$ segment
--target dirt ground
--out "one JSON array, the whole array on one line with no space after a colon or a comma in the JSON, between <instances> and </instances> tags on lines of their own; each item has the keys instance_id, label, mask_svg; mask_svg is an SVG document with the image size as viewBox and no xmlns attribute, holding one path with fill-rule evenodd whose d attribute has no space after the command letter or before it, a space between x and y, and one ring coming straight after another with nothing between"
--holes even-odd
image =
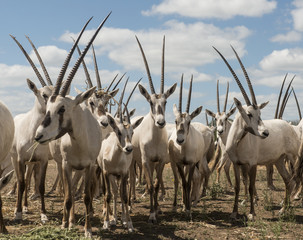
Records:
<instances>
[{"instance_id":1,"label":"dirt ground","mask_svg":"<svg viewBox=\"0 0 303 240\"><path fill-rule=\"evenodd\" d=\"M189 222L181 209L181 194L179 194L179 207L177 212L172 212L173 186L173 178L170 166L167 166L164 171L164 178L166 189L166 196L164 201L160 201L160 206L163 213L158 218L158 223L154 225L147 223L149 214L149 198L141 199L140 197L143 191L143 187L139 187L137 193L137 201L134 205L131 215L132 220L135 231L129 234L122 226L121 222L117 222L119 223L109 231L102 230L103 220L101 217L101 210L103 198L95 199L93 204L95 209L95 214L92 220L93 232L93 237L99 239L220 239L303 239L303 232L302 228L303 218L303 211L301 205L301 201L293 202L292 207L286 216L280 218L278 213L284 194L284 184L281 178L275 169L274 178L274 183L279 191L271 191L266 188L266 173L265 168L258 168L256 185L259 197L258 205L256 207L256 218L254 222L248 221L246 215L249 211L249 204L239 207L241 218L236 221L230 221L230 215L233 204L233 190L227 188L224 174L221 175L221 185L214 184L216 173L213 173L210 180L209 189L206 197L202 199L197 206L193 208L193 221ZM56 227L59 229L61 223L63 206L63 197L56 193L46 197L46 208L48 212L49 222L44 225L40 222L40 200L33 201L29 201L29 214L23 214L23 221L19 223L14 222L14 209L16 200L16 196L12 197L6 194L10 189L14 181L12 180L8 187L6 187L2 193L3 205L3 213L9 234L7 235L0 235L0 239L21 239L26 234L37 229L42 229L48 227ZM76 202L76 236L83 236L84 214L84 204L82 199ZM55 179L56 175L55 165L53 161L50 161L46 183L46 192L49 191ZM243 187L242 185L240 198L244 200ZM65 239L70 239L67 234Z\"/></svg>"}]
</instances>

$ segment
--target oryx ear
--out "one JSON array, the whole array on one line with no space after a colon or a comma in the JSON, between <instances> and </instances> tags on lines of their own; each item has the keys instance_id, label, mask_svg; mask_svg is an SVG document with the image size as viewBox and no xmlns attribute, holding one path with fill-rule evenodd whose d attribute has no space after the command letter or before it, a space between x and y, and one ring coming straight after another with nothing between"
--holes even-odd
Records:
<instances>
[{"instance_id":1,"label":"oryx ear","mask_svg":"<svg viewBox=\"0 0 303 240\"><path fill-rule=\"evenodd\" d=\"M239 112L241 108L243 110L242 104L241 103L238 99L234 97L234 102L236 106L239 110Z\"/></svg>"},{"instance_id":2,"label":"oryx ear","mask_svg":"<svg viewBox=\"0 0 303 240\"><path fill-rule=\"evenodd\" d=\"M0 190L8 184L12 177L14 173L14 170L11 171L5 175L5 176L0 179Z\"/></svg>"},{"instance_id":3,"label":"oryx ear","mask_svg":"<svg viewBox=\"0 0 303 240\"><path fill-rule=\"evenodd\" d=\"M195 118L196 116L200 114L202 110L202 106L199 107L190 114L191 119Z\"/></svg>"},{"instance_id":4,"label":"oryx ear","mask_svg":"<svg viewBox=\"0 0 303 240\"><path fill-rule=\"evenodd\" d=\"M210 116L214 118L216 117L216 114L215 114L211 111L207 109L205 109L205 112Z\"/></svg>"},{"instance_id":5,"label":"oryx ear","mask_svg":"<svg viewBox=\"0 0 303 240\"><path fill-rule=\"evenodd\" d=\"M132 117L135 113L136 109L132 109L129 113L129 116Z\"/></svg>"},{"instance_id":6,"label":"oryx ear","mask_svg":"<svg viewBox=\"0 0 303 240\"><path fill-rule=\"evenodd\" d=\"M248 117L246 112L243 108L241 102L236 98L234 98L234 102L239 111L239 112L246 123L248 124Z\"/></svg>"},{"instance_id":7,"label":"oryx ear","mask_svg":"<svg viewBox=\"0 0 303 240\"><path fill-rule=\"evenodd\" d=\"M110 115L108 114L106 115L108 119L108 122L114 131L116 131L118 127L117 127L115 119Z\"/></svg>"},{"instance_id":8,"label":"oryx ear","mask_svg":"<svg viewBox=\"0 0 303 240\"><path fill-rule=\"evenodd\" d=\"M27 83L30 90L34 92L35 96L36 94L37 96L38 90L35 84L29 79L27 79Z\"/></svg>"},{"instance_id":9,"label":"oryx ear","mask_svg":"<svg viewBox=\"0 0 303 240\"><path fill-rule=\"evenodd\" d=\"M227 118L228 118L236 111L236 107L234 107L234 108L230 110L227 114Z\"/></svg>"},{"instance_id":10,"label":"oryx ear","mask_svg":"<svg viewBox=\"0 0 303 240\"><path fill-rule=\"evenodd\" d=\"M176 105L175 103L173 106L173 112L176 118L177 117L180 115L180 114Z\"/></svg>"},{"instance_id":11,"label":"oryx ear","mask_svg":"<svg viewBox=\"0 0 303 240\"><path fill-rule=\"evenodd\" d=\"M132 124L132 128L134 129L138 127L141 123L142 122L144 117L143 117L139 118L139 119L135 121L136 122Z\"/></svg>"},{"instance_id":12,"label":"oryx ear","mask_svg":"<svg viewBox=\"0 0 303 240\"><path fill-rule=\"evenodd\" d=\"M176 89L177 83L174 84L174 85L167 90L164 94L165 98L167 99L170 95L174 93L175 89Z\"/></svg>"},{"instance_id":13,"label":"oryx ear","mask_svg":"<svg viewBox=\"0 0 303 240\"><path fill-rule=\"evenodd\" d=\"M270 102L268 101L259 105L259 108L262 109Z\"/></svg>"},{"instance_id":14,"label":"oryx ear","mask_svg":"<svg viewBox=\"0 0 303 240\"><path fill-rule=\"evenodd\" d=\"M115 97L116 94L118 93L119 89L116 89L116 90L109 92L108 95L110 95L112 98Z\"/></svg>"},{"instance_id":15,"label":"oryx ear","mask_svg":"<svg viewBox=\"0 0 303 240\"><path fill-rule=\"evenodd\" d=\"M149 102L151 98L150 97L150 96L146 89L140 84L138 85L140 93L145 97L148 102Z\"/></svg>"},{"instance_id":16,"label":"oryx ear","mask_svg":"<svg viewBox=\"0 0 303 240\"><path fill-rule=\"evenodd\" d=\"M96 88L96 87L96 86L89 89L84 92L81 93L77 95L74 101L75 101L76 105L77 105L88 99L94 92Z\"/></svg>"}]
</instances>

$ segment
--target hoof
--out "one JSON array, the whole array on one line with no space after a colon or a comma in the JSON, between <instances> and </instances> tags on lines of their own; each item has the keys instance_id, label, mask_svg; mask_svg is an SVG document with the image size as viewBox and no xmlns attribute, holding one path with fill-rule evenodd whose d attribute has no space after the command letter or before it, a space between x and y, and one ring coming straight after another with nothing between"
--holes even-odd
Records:
<instances>
[{"instance_id":1,"label":"hoof","mask_svg":"<svg viewBox=\"0 0 303 240\"><path fill-rule=\"evenodd\" d=\"M230 215L230 219L235 220L237 219L238 213L234 212Z\"/></svg>"},{"instance_id":2,"label":"hoof","mask_svg":"<svg viewBox=\"0 0 303 240\"><path fill-rule=\"evenodd\" d=\"M127 228L128 232L133 232L134 230L133 226L131 221L128 222L124 221L123 222L123 227L126 228Z\"/></svg>"},{"instance_id":3,"label":"hoof","mask_svg":"<svg viewBox=\"0 0 303 240\"><path fill-rule=\"evenodd\" d=\"M105 230L109 230L110 228L110 226L109 221L104 221L103 228Z\"/></svg>"},{"instance_id":4,"label":"hoof","mask_svg":"<svg viewBox=\"0 0 303 240\"><path fill-rule=\"evenodd\" d=\"M255 220L255 214L249 214L248 216L248 220L253 221Z\"/></svg>"},{"instance_id":5,"label":"hoof","mask_svg":"<svg viewBox=\"0 0 303 240\"><path fill-rule=\"evenodd\" d=\"M92 236L92 230L91 229L87 229L86 231L85 229L85 238L90 238L91 240Z\"/></svg>"},{"instance_id":6,"label":"hoof","mask_svg":"<svg viewBox=\"0 0 303 240\"><path fill-rule=\"evenodd\" d=\"M74 225L74 223L73 222L69 222L68 230L69 228L69 230L73 229Z\"/></svg>"},{"instance_id":7,"label":"hoof","mask_svg":"<svg viewBox=\"0 0 303 240\"><path fill-rule=\"evenodd\" d=\"M65 221L66 222L62 222L61 229L66 229L68 227L68 223Z\"/></svg>"},{"instance_id":8,"label":"hoof","mask_svg":"<svg viewBox=\"0 0 303 240\"><path fill-rule=\"evenodd\" d=\"M115 219L110 220L109 224L111 225L109 226L116 226L117 222L118 221L114 218Z\"/></svg>"},{"instance_id":9,"label":"hoof","mask_svg":"<svg viewBox=\"0 0 303 240\"><path fill-rule=\"evenodd\" d=\"M26 214L30 211L28 211L28 207L27 206L23 206L22 211L22 212Z\"/></svg>"},{"instance_id":10,"label":"hoof","mask_svg":"<svg viewBox=\"0 0 303 240\"><path fill-rule=\"evenodd\" d=\"M41 220L44 225L48 220L48 217L45 215L47 214L41 213Z\"/></svg>"},{"instance_id":11,"label":"hoof","mask_svg":"<svg viewBox=\"0 0 303 240\"><path fill-rule=\"evenodd\" d=\"M22 220L22 212L15 212L15 220L18 221Z\"/></svg>"},{"instance_id":12,"label":"hoof","mask_svg":"<svg viewBox=\"0 0 303 240\"><path fill-rule=\"evenodd\" d=\"M149 220L148 218L148 223L152 224L156 224L157 222L155 213L150 213Z\"/></svg>"}]
</instances>

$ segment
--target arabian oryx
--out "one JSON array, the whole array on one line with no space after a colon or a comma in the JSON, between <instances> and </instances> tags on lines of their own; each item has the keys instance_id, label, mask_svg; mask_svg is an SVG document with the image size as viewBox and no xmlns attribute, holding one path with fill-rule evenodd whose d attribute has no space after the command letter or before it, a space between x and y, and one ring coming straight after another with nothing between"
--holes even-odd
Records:
<instances>
[{"instance_id":1,"label":"arabian oryx","mask_svg":"<svg viewBox=\"0 0 303 240\"><path fill-rule=\"evenodd\" d=\"M191 77L190 86L187 103L186 112L182 112L182 101L183 79L183 75L182 75L180 88L179 103L179 108L174 103L173 110L175 117L175 128L170 137L169 141L168 141L170 161L175 163L176 165L182 181L183 197L183 201L187 215L189 216L190 220L192 220L191 213L191 201L192 179L196 165L200 161L205 161L207 166L206 154L208 149L205 146L204 138L201 132L191 125L192 119L199 115L202 109L202 106L199 107L194 111L190 114L189 112L191 97L193 76Z\"/></svg>"},{"instance_id":2,"label":"arabian oryx","mask_svg":"<svg viewBox=\"0 0 303 240\"><path fill-rule=\"evenodd\" d=\"M111 197L111 187L114 194L114 208L113 217L111 224L115 225L117 221L117 217L116 210L118 190L117 187L116 180L121 179L120 188L120 194L122 205L122 220L123 226L127 228L131 232L133 231L133 227L131 219L129 215L128 202L129 198L127 190L127 184L129 175L129 171L132 161L132 155L133 147L131 142L134 129L139 126L143 119L143 117L139 118L132 124L131 124L127 106L125 106L127 114L126 121L124 119L122 108L122 101L124 94L127 80L120 98L117 114L117 119L113 118L110 114L107 114L109 124L112 130L102 142L101 149L98 158L98 164L102 171L103 175L106 193L104 195L105 215L103 229L110 229L109 214L112 213L110 205Z\"/></svg>"},{"instance_id":3,"label":"arabian oryx","mask_svg":"<svg viewBox=\"0 0 303 240\"><path fill-rule=\"evenodd\" d=\"M216 131L218 140L217 141L217 145L216 156L218 160L221 155L221 149L225 146L221 146L226 144L227 137L232 123L229 119L232 114L236 111L236 107L233 108L226 112L229 88L229 83L227 83L227 86L224 105L223 112L220 111L219 90L219 79L217 82L217 113L214 113L206 108L205 112L216 120ZM232 187L232 183L230 178L229 171L231 163L230 160L227 160L224 165L225 174L230 187ZM217 168L217 171L216 182L219 183L220 177L221 168Z\"/></svg>"},{"instance_id":4,"label":"arabian oryx","mask_svg":"<svg viewBox=\"0 0 303 240\"><path fill-rule=\"evenodd\" d=\"M14 136L14 132L15 128L13 118L10 112L6 106L1 102L0 103L0 132L1 130L0 139L0 164L1 164L6 160L9 155L12 145ZM4 222L2 212L2 204L1 193L0 196L0 233L7 233L7 230L4 224ZM9 182L13 175L13 170L0 179L0 190Z\"/></svg>"},{"instance_id":5,"label":"arabian oryx","mask_svg":"<svg viewBox=\"0 0 303 240\"><path fill-rule=\"evenodd\" d=\"M45 144L53 140L60 138L60 150L62 157L63 185L64 185L64 205L62 227L72 227L74 223L74 216L71 210L74 205L71 182L72 176L72 169L80 170L85 169L85 179L84 202L86 207L85 216L85 236L91 237L90 210L92 198L91 187L91 177L93 168L101 147L101 134L99 124L85 105L81 104L91 96L95 90L95 87L89 89L84 92L79 94L74 98L66 95L72 81L84 57L98 33L106 21L110 14L108 15L99 26L81 54L67 78L62 85L63 78L68 66L71 57L89 21L85 25L74 44L64 63L59 75L53 92L47 103L46 114L43 121L36 131L35 140L41 144Z\"/></svg>"},{"instance_id":6,"label":"arabian oryx","mask_svg":"<svg viewBox=\"0 0 303 240\"><path fill-rule=\"evenodd\" d=\"M268 102L258 105L255 96L249 77L236 51L232 48L239 62L249 87L252 99L252 104L242 85L234 71L221 53L215 48L231 72L239 87L247 105L243 107L239 100L234 98L235 104L239 111L236 115L229 132L227 139L225 151L223 153L223 158L228 158L233 162L235 174L235 198L233 210L231 217L236 218L238 214L238 202L240 186L239 165L246 165L248 168L248 173L250 181L249 185L250 201L250 210L249 219L254 219L255 214L254 205L254 200L256 173L257 165L266 165L271 163L275 165L277 169L284 181L286 190L284 204L280 212L281 213L285 210L285 206L289 205L289 193L292 186L289 173L286 169L284 160L286 156L289 159L294 159L298 154L298 148L299 140L295 131L291 125L285 121L277 119L261 121L261 110L266 106Z\"/></svg>"},{"instance_id":7,"label":"arabian oryx","mask_svg":"<svg viewBox=\"0 0 303 240\"><path fill-rule=\"evenodd\" d=\"M35 72L42 86L39 90L31 80L27 79L28 86L35 96L35 102L33 108L26 113L17 115L14 119L15 125L15 133L11 157L16 173L18 185L18 189L15 213L15 220L22 220L22 199L24 191L25 191L23 211L28 212L27 192L33 166L33 164L29 164L26 174L26 183L25 180L25 164L29 161L39 163L40 172L39 170L40 181L38 178L39 185L39 189L41 200L41 219L44 223L47 219L44 199L45 187L45 178L47 166L50 155L48 144L44 145L37 145L35 149L30 149L34 144L34 136L37 129L43 120L46 110L46 103L53 90L52 84L45 67L36 49L29 38L28 38L34 49L42 67L49 85L47 86L41 75L31 59L20 43L16 39L15 37L11 36L24 54Z\"/></svg>"},{"instance_id":8,"label":"arabian oryx","mask_svg":"<svg viewBox=\"0 0 303 240\"><path fill-rule=\"evenodd\" d=\"M134 148L133 151L133 159L140 165L142 165L150 196L150 211L149 222L156 223L156 214L158 210L158 196L160 180L162 176L163 169L165 164L168 160L168 150L167 133L165 127L166 122L165 119L165 108L167 99L176 89L176 83L164 93L164 60L165 38L163 38L161 83L160 94L156 94L153 84L148 64L142 47L137 37L136 37L144 62L148 77L151 91L151 96L143 86L139 84L140 93L146 98L150 105L150 111L144 118L141 124L135 129L132 143ZM155 184L154 186L153 179L155 167L157 167Z\"/></svg>"}]
</instances>

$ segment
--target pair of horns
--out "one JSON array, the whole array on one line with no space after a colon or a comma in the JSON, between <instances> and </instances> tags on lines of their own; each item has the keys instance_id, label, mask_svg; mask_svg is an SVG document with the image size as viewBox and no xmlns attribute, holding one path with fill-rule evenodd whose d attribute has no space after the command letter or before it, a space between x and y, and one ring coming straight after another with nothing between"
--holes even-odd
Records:
<instances>
[{"instance_id":1,"label":"pair of horns","mask_svg":"<svg viewBox=\"0 0 303 240\"><path fill-rule=\"evenodd\" d=\"M17 40L14 36L10 35L12 38L17 44L27 59L34 71L40 82L43 88L46 84L43 78L32 60L26 51L23 47ZM39 53L35 46L28 36L26 36L26 37L30 43L38 59L43 71L45 76L48 83L48 85L52 85L52 82L47 71L45 66Z\"/></svg>"},{"instance_id":2,"label":"pair of horns","mask_svg":"<svg viewBox=\"0 0 303 240\"><path fill-rule=\"evenodd\" d=\"M223 55L214 47L213 47L215 50L221 57L229 69L238 85L246 103L248 106L253 105L257 106L257 103L252 85L248 75L244 66L242 63L242 62L234 48L231 45L231 47L235 54L243 72L249 88L252 100L252 105L247 95L245 90L244 90L243 86L240 81L236 74Z\"/></svg>"},{"instance_id":3,"label":"pair of horns","mask_svg":"<svg viewBox=\"0 0 303 240\"><path fill-rule=\"evenodd\" d=\"M98 27L94 34L91 38L89 42L84 49L79 57L67 78L67 79L62 87L61 92L60 90L62 83L63 79L72 55L84 31L89 22L90 22L92 18L89 19L82 29L79 35L66 58L64 63L62 67L56 82L55 88L53 93L53 97L57 96L59 94L64 97L66 94L71 83L71 82L75 75L83 59L99 32L110 15L112 13L110 12Z\"/></svg>"},{"instance_id":4,"label":"pair of horns","mask_svg":"<svg viewBox=\"0 0 303 240\"><path fill-rule=\"evenodd\" d=\"M191 97L192 89L193 75L191 75L190 86L188 96L187 104L186 109L186 113L189 113L190 105ZM179 108L178 110L181 114L182 112L182 100L183 84L183 75L182 73L181 80L180 88L179 99Z\"/></svg>"},{"instance_id":5,"label":"pair of horns","mask_svg":"<svg viewBox=\"0 0 303 240\"><path fill-rule=\"evenodd\" d=\"M156 94L155 91L153 83L150 72L148 64L142 47L140 42L136 35L135 36L139 46L143 59L145 66L149 81L150 89L152 94ZM161 78L160 93L163 94L164 92L164 61L165 43L165 35L163 38L162 54L161 71Z\"/></svg>"},{"instance_id":6,"label":"pair of horns","mask_svg":"<svg viewBox=\"0 0 303 240\"><path fill-rule=\"evenodd\" d=\"M220 113L220 109L219 94L219 80L217 80L217 112ZM226 108L228 99L229 87L229 82L227 82L226 94L225 99L224 107L223 112L226 112Z\"/></svg>"},{"instance_id":7,"label":"pair of horns","mask_svg":"<svg viewBox=\"0 0 303 240\"><path fill-rule=\"evenodd\" d=\"M289 83L284 95L280 109L280 111L279 112L279 107L282 93L286 79L288 74L286 74L282 83L280 91L276 108L275 115L275 119L282 119L282 117L284 113L286 105L291 94L292 93L293 93L295 98L299 115L299 116L301 120L302 116L301 113L300 108L297 97L293 88L293 86L290 92L289 91L290 88L293 81L295 77L294 75L293 77Z\"/></svg>"}]
</instances>

